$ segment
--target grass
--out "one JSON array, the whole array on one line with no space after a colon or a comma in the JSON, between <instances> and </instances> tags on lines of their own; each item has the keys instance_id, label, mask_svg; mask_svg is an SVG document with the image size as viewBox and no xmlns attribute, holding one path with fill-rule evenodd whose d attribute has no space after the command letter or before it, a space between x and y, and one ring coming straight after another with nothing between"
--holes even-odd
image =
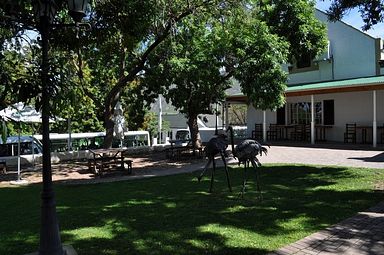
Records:
<instances>
[{"instance_id":1,"label":"grass","mask_svg":"<svg viewBox=\"0 0 384 255\"><path fill-rule=\"evenodd\" d=\"M258 194L255 190L254 173L249 171L249 184L244 199L238 199L243 173L241 168L232 168L230 172L234 193L229 193L222 169L217 171L213 194L208 194L209 182L208 176L200 184L195 180L196 173L131 181L88 185L55 185L57 206L62 242L73 246L79 254L85 255L140 254L264 254L340 221L383 200L383 194L373 192L372 188L375 181L384 179L384 171L379 169L340 168L297 165L267 165L260 168L263 196L263 200L258 200ZM23 254L38 250L40 219L40 184L24 187L0 188L0 254Z\"/></svg>"}]
</instances>

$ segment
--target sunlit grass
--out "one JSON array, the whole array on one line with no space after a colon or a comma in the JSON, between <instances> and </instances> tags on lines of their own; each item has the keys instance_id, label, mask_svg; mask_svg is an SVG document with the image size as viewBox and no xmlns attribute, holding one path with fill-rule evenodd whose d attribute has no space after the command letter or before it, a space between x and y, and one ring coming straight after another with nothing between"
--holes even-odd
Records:
<instances>
[{"instance_id":1,"label":"sunlit grass","mask_svg":"<svg viewBox=\"0 0 384 255\"><path fill-rule=\"evenodd\" d=\"M158 254L264 254L324 228L375 204L384 198L382 193L372 192L375 181L384 180L384 170L372 169L341 168L295 165L268 165L260 168L262 193L262 200L255 187L255 174L249 171L248 177L249 181L244 199L238 197L241 187L243 172L241 168L233 167L230 172L233 188L233 194L228 191L224 171L220 169L216 171L216 179L212 194L208 193L209 178L205 177L200 183L194 178L198 173L122 182L88 185L55 185L58 217L60 221L61 238L63 243L72 245L82 255ZM23 254L38 250L40 225L40 184L25 187L0 189L0 254Z\"/></svg>"}]
</instances>

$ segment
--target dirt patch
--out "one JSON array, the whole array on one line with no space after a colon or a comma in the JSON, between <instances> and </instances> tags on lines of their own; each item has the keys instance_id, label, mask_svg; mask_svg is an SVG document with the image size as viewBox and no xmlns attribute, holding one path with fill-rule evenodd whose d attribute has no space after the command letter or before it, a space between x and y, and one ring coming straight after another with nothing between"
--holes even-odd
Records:
<instances>
[{"instance_id":1,"label":"dirt patch","mask_svg":"<svg viewBox=\"0 0 384 255\"><path fill-rule=\"evenodd\" d=\"M375 192L379 192L384 193L384 181L377 181L374 185L374 190Z\"/></svg>"},{"instance_id":2,"label":"dirt patch","mask_svg":"<svg viewBox=\"0 0 384 255\"><path fill-rule=\"evenodd\" d=\"M97 176L89 170L87 161L76 161L72 162L65 162L58 164L52 164L52 179L54 182L67 183L81 183L104 182L115 181L127 178L127 174L121 171L115 170L112 171L101 178ZM164 152L157 152L155 153L151 153L144 155L133 155L129 158L133 160L132 167L133 165L133 171L131 176L138 176L159 171L179 168L183 166L189 165L194 163L201 162L201 159L186 159L178 161L172 161L166 158ZM42 182L42 165L37 165L34 167L27 167L29 168L22 167L21 174L21 179L26 180L28 184L38 183ZM17 169L11 167L6 174L0 174L0 187L11 186L10 181L18 180Z\"/></svg>"}]
</instances>

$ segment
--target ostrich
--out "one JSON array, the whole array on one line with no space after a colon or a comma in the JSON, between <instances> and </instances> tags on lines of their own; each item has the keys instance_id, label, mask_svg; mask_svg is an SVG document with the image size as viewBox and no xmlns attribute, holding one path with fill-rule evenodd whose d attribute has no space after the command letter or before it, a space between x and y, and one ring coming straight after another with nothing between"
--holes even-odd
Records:
<instances>
[{"instance_id":1,"label":"ostrich","mask_svg":"<svg viewBox=\"0 0 384 255\"><path fill-rule=\"evenodd\" d=\"M241 193L242 197L244 193L247 180L246 172L250 162L255 170L256 174L257 190L260 194L261 193L259 180L259 176L257 168L261 166L261 164L257 158L258 155L262 156L263 152L266 156L268 150L257 141L250 139L242 140L235 148L234 143L233 134L233 130L232 126L229 126L228 129L230 131L233 156L238 159L240 165L241 163L244 164L244 174L243 185Z\"/></svg>"},{"instance_id":2,"label":"ostrich","mask_svg":"<svg viewBox=\"0 0 384 255\"><path fill-rule=\"evenodd\" d=\"M232 193L232 189L230 184L229 175L225 158L228 156L226 152L226 150L228 146L227 136L224 134L220 134L216 137L214 137L209 140L204 150L207 157L208 157L208 161L203 170L198 177L197 176L199 183L205 172L212 162L213 166L211 174L211 179L209 193L210 191L211 194L213 185L214 177L214 173L216 169L215 156L218 154L220 154L224 164L226 175L228 187Z\"/></svg>"}]
</instances>

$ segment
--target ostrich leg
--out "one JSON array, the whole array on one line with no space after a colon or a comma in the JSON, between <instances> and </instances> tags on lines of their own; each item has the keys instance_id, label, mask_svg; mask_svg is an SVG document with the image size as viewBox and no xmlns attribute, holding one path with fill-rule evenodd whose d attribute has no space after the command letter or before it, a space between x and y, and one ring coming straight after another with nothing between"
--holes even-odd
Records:
<instances>
[{"instance_id":1,"label":"ostrich leg","mask_svg":"<svg viewBox=\"0 0 384 255\"><path fill-rule=\"evenodd\" d=\"M214 179L214 175L216 168L215 158L213 156L212 160L213 166L211 174L211 179L209 193L213 192L212 191Z\"/></svg>"},{"instance_id":2,"label":"ostrich leg","mask_svg":"<svg viewBox=\"0 0 384 255\"><path fill-rule=\"evenodd\" d=\"M212 162L212 158L209 158L208 162L207 163L204 168L200 174L197 178L199 182L200 182L205 172Z\"/></svg>"},{"instance_id":3,"label":"ostrich leg","mask_svg":"<svg viewBox=\"0 0 384 255\"><path fill-rule=\"evenodd\" d=\"M232 192L231 184L230 183L229 174L226 161L225 159L225 155L222 151L221 154L221 156L223 161L226 175L227 180L227 184L230 192Z\"/></svg>"},{"instance_id":4,"label":"ostrich leg","mask_svg":"<svg viewBox=\"0 0 384 255\"><path fill-rule=\"evenodd\" d=\"M242 199L243 197L245 192L247 179L247 171L248 161L247 159L244 163L244 170L243 183L241 193L239 195Z\"/></svg>"},{"instance_id":5,"label":"ostrich leg","mask_svg":"<svg viewBox=\"0 0 384 255\"><path fill-rule=\"evenodd\" d=\"M256 176L257 187L257 191L261 194L260 184L259 177L258 164L256 162L257 161L260 165L261 165L259 161L258 162L257 158L255 162L255 158L254 160L253 158L251 161L252 165L255 170Z\"/></svg>"}]
</instances>

